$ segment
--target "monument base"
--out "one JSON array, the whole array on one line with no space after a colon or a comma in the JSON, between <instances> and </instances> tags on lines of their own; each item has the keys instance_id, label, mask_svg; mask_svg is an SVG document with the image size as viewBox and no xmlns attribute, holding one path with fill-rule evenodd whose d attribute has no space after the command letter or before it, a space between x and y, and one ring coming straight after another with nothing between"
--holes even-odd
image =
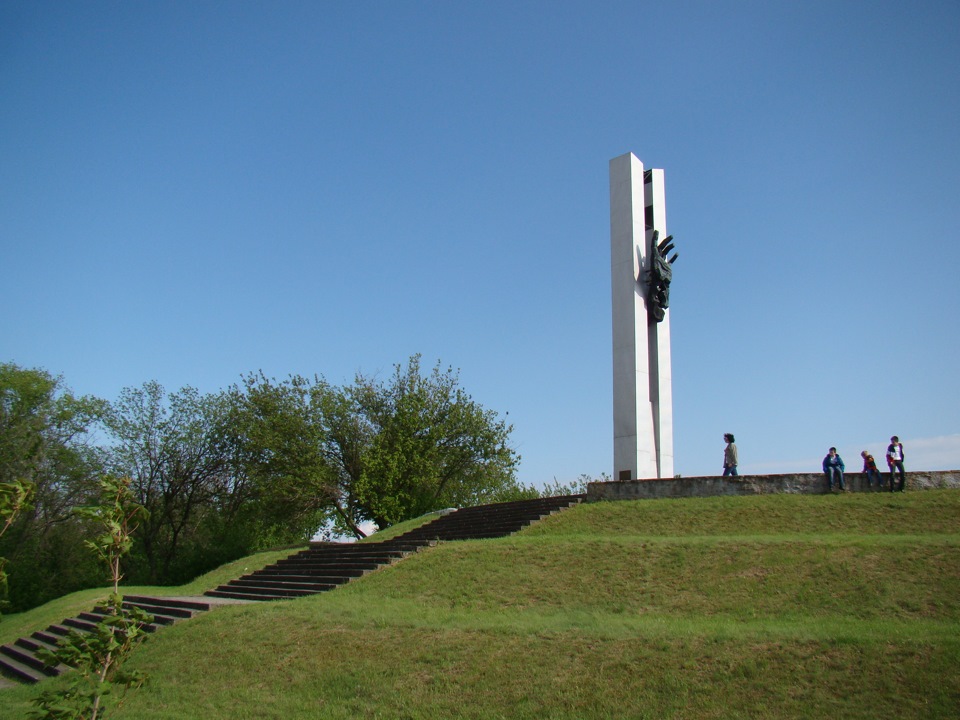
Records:
<instances>
[{"instance_id":1,"label":"monument base","mask_svg":"<svg viewBox=\"0 0 960 720\"><path fill-rule=\"evenodd\" d=\"M827 479L823 473L803 473L797 474L722 476L594 482L588 484L586 501L656 499L768 494L777 493L810 494L825 494L829 493ZM906 475L906 489L910 491L941 488L960 489L960 470L946 471L908 471ZM852 492L879 492L876 487L868 488L866 478L862 473L844 473L846 488ZM889 472L882 472L882 491L889 492Z\"/></svg>"}]
</instances>

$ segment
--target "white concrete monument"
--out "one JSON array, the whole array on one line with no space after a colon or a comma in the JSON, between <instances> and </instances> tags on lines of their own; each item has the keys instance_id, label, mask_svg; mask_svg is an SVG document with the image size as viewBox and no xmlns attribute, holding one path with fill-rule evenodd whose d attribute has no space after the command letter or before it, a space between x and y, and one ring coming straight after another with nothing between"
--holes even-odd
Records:
<instances>
[{"instance_id":1,"label":"white concrete monument","mask_svg":"<svg viewBox=\"0 0 960 720\"><path fill-rule=\"evenodd\" d=\"M664 174L662 169L646 170L636 156L629 153L610 160L611 279L612 283L614 473L616 480L674 477L669 298L671 265L677 256L667 257L672 249L672 238L667 236L664 197Z\"/></svg>"}]
</instances>

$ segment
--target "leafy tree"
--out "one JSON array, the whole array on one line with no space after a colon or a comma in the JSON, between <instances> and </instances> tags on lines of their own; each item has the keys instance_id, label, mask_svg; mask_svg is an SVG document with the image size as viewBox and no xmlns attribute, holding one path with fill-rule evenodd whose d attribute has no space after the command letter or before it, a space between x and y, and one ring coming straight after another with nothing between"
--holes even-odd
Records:
<instances>
[{"instance_id":1,"label":"leafy tree","mask_svg":"<svg viewBox=\"0 0 960 720\"><path fill-rule=\"evenodd\" d=\"M525 492L515 484L515 468L519 458L507 443L511 427L471 399L459 386L458 374L437 365L426 378L421 373L420 356L413 356L405 368L398 365L387 384L359 374L350 386L337 389L322 378L292 377L280 383L261 374L245 377L243 386L232 389L238 419L233 423L244 448L242 454L260 498L277 523L284 518L299 530L314 531L323 520L331 531L363 536L359 523L371 519L381 528L441 507L515 498Z\"/></svg>"},{"instance_id":2,"label":"leafy tree","mask_svg":"<svg viewBox=\"0 0 960 720\"><path fill-rule=\"evenodd\" d=\"M109 466L113 474L131 477L131 489L138 503L147 509L148 513L137 539L135 576L156 584L180 582L211 567L186 566L183 561L192 548L200 547L212 550L217 547L218 535L241 517L244 504L249 498L244 474L235 463L235 444L228 426L230 403L226 394L202 395L194 388L187 387L168 395L160 384L148 381L140 388L125 388L106 416L106 424L114 441L109 454ZM211 552L210 558L223 559L217 552Z\"/></svg>"},{"instance_id":3,"label":"leafy tree","mask_svg":"<svg viewBox=\"0 0 960 720\"><path fill-rule=\"evenodd\" d=\"M107 404L93 397L75 397L60 379L40 369L25 369L11 363L2 363L0 370L0 503L4 508L4 531L0 533L0 554L9 558L8 571L12 580L10 598L15 609L26 609L64 593L87 586L92 582L91 565L84 559L78 536L83 530L71 519L70 510L89 494L102 467L101 452L89 439L91 430L97 427ZM51 562L60 564L64 572L52 571Z\"/></svg>"},{"instance_id":4,"label":"leafy tree","mask_svg":"<svg viewBox=\"0 0 960 720\"><path fill-rule=\"evenodd\" d=\"M352 488L360 475L364 453L370 441L348 398L321 378L309 379L295 375L280 383L260 374L245 376L243 387L232 389L235 414L233 427L241 441L241 462L249 472L256 490L261 521L275 530L269 536L288 541L308 539L324 522L361 537L358 524L364 519L358 509ZM279 533L279 528L287 528L285 533Z\"/></svg>"},{"instance_id":5,"label":"leafy tree","mask_svg":"<svg viewBox=\"0 0 960 720\"><path fill-rule=\"evenodd\" d=\"M86 474L90 473L90 459L97 459L95 450L85 442L87 433L101 418L106 407L106 402L92 397L75 397L63 384L62 380L51 376L43 370L21 368L13 364L0 364L0 483L23 481L41 489L51 486L62 489L79 469Z\"/></svg>"},{"instance_id":6,"label":"leafy tree","mask_svg":"<svg viewBox=\"0 0 960 720\"><path fill-rule=\"evenodd\" d=\"M389 382L383 383L360 376L348 393L354 399L364 421L371 429L373 441L367 453L357 491L359 501L368 517L382 528L442 507L471 505L515 497L522 490L516 485L515 470L520 458L508 444L511 426L475 402L459 385L459 375L450 368L442 370L439 362L427 376L422 375L419 355L414 355L404 367L397 365Z\"/></svg>"}]
</instances>

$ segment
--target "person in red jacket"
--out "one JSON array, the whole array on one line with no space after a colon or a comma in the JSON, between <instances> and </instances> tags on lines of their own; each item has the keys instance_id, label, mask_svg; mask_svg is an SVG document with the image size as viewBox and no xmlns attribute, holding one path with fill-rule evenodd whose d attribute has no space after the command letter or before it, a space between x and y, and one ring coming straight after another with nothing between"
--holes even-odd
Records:
<instances>
[{"instance_id":1,"label":"person in red jacket","mask_svg":"<svg viewBox=\"0 0 960 720\"><path fill-rule=\"evenodd\" d=\"M865 450L860 453L864 463L862 472L866 477L869 490L872 488L873 480L876 479L877 490L880 490L882 486L882 480L880 472L876 464L873 455Z\"/></svg>"}]
</instances>

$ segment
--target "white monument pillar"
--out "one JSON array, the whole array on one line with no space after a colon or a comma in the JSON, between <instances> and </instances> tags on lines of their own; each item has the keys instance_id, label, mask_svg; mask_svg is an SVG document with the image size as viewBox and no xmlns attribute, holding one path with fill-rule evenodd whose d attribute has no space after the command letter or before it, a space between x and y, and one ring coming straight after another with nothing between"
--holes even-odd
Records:
<instances>
[{"instance_id":1,"label":"white monument pillar","mask_svg":"<svg viewBox=\"0 0 960 720\"><path fill-rule=\"evenodd\" d=\"M610 160L611 275L612 287L614 449L614 479L672 478L674 473L669 309L665 309L663 320L657 323L648 313L649 286L647 274L651 267L651 244L655 229L661 241L667 237L664 198L664 170L652 169L647 172L638 158L629 153Z\"/></svg>"}]
</instances>

